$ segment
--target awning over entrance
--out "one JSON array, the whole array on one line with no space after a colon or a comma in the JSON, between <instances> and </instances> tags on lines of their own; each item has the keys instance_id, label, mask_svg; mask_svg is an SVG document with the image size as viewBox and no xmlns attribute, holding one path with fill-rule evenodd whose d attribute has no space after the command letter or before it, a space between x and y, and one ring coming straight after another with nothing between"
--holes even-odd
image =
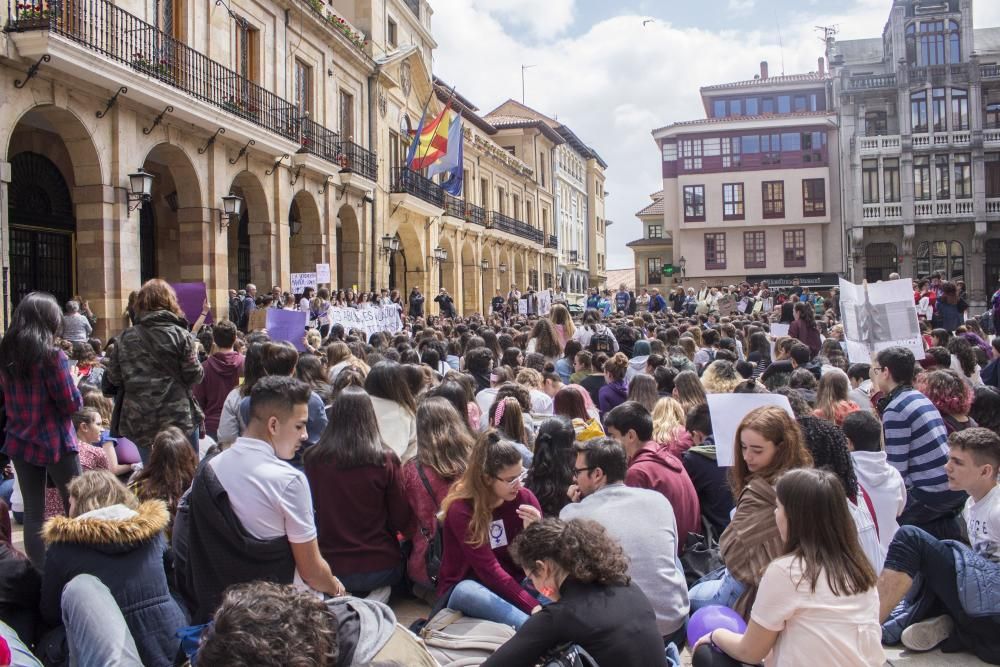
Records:
<instances>
[{"instance_id":1,"label":"awning over entrance","mask_svg":"<svg viewBox=\"0 0 1000 667\"><path fill-rule=\"evenodd\" d=\"M840 273L805 273L803 274L780 274L747 276L746 281L752 283L767 282L769 288L787 288L792 287L794 279L799 279L799 286L813 288L829 288L839 286Z\"/></svg>"}]
</instances>

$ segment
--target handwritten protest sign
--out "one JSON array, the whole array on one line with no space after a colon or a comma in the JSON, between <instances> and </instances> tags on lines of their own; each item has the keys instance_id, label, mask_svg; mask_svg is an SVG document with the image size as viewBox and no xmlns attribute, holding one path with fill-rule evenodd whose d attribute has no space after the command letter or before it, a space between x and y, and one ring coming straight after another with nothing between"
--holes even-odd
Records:
<instances>
[{"instance_id":1,"label":"handwritten protest sign","mask_svg":"<svg viewBox=\"0 0 1000 667\"><path fill-rule=\"evenodd\" d=\"M200 316L207 294L207 289L205 283L201 282L193 282L189 283L172 283L171 285L177 296L178 302L189 324L193 325ZM205 324L209 324L213 322L212 315L210 311L205 320Z\"/></svg>"},{"instance_id":2,"label":"handwritten protest sign","mask_svg":"<svg viewBox=\"0 0 1000 667\"><path fill-rule=\"evenodd\" d=\"M790 324L785 324L775 323L770 325L770 333L773 338L784 337L788 336L789 332Z\"/></svg>"},{"instance_id":3,"label":"handwritten protest sign","mask_svg":"<svg viewBox=\"0 0 1000 667\"><path fill-rule=\"evenodd\" d=\"M316 264L316 280L318 284L331 284L331 269L330 264L326 263Z\"/></svg>"},{"instance_id":4,"label":"handwritten protest sign","mask_svg":"<svg viewBox=\"0 0 1000 667\"><path fill-rule=\"evenodd\" d=\"M267 308L266 313L266 328L272 341L286 341L292 344L300 351L304 351L305 347L303 343L307 318L307 313L302 311Z\"/></svg>"},{"instance_id":5,"label":"handwritten protest sign","mask_svg":"<svg viewBox=\"0 0 1000 667\"><path fill-rule=\"evenodd\" d=\"M518 300L518 311L519 315L527 315L528 311L528 300L525 298Z\"/></svg>"},{"instance_id":6,"label":"handwritten protest sign","mask_svg":"<svg viewBox=\"0 0 1000 667\"><path fill-rule=\"evenodd\" d=\"M329 310L330 325L339 324L347 331L354 329L362 330L369 338L374 332L385 331L389 333L398 333L402 328L402 322L397 307L393 305L382 305L356 309L350 308L334 307Z\"/></svg>"},{"instance_id":7,"label":"handwritten protest sign","mask_svg":"<svg viewBox=\"0 0 1000 667\"><path fill-rule=\"evenodd\" d=\"M717 302L717 308L720 314L724 316L732 314L736 309L736 299L731 295L721 295Z\"/></svg>"},{"instance_id":8,"label":"handwritten protest sign","mask_svg":"<svg viewBox=\"0 0 1000 667\"><path fill-rule=\"evenodd\" d=\"M539 315L546 316L550 314L552 303L552 295L551 290L546 289L539 292L537 296L538 300L538 305Z\"/></svg>"},{"instance_id":9,"label":"handwritten protest sign","mask_svg":"<svg viewBox=\"0 0 1000 667\"><path fill-rule=\"evenodd\" d=\"M291 285L291 293L297 295L301 295L306 287L317 288L317 273L290 273Z\"/></svg>"},{"instance_id":10,"label":"handwritten protest sign","mask_svg":"<svg viewBox=\"0 0 1000 667\"><path fill-rule=\"evenodd\" d=\"M722 467L732 467L735 462L735 437L739 424L747 414L758 407L767 406L776 406L782 408L794 419L794 415L787 397L779 394L708 394L707 398L716 445L717 466Z\"/></svg>"},{"instance_id":11,"label":"handwritten protest sign","mask_svg":"<svg viewBox=\"0 0 1000 667\"><path fill-rule=\"evenodd\" d=\"M911 280L905 279L857 285L840 278L840 303L849 360L854 363L867 363L871 361L872 355L888 347L900 346L909 349L917 360L923 359L925 355L914 301Z\"/></svg>"}]
</instances>

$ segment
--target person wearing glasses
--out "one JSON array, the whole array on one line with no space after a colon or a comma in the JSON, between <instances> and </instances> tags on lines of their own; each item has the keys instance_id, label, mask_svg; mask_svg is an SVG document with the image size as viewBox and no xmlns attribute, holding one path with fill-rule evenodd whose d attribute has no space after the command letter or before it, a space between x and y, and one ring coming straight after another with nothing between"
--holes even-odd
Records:
<instances>
[{"instance_id":1,"label":"person wearing glasses","mask_svg":"<svg viewBox=\"0 0 1000 667\"><path fill-rule=\"evenodd\" d=\"M968 496L964 491L950 490L946 468L949 456L947 427L938 410L928 397L913 388L915 359L912 352L902 347L892 347L879 351L871 368L872 381L882 394L876 408L882 417L887 462L901 472L906 488L906 507L898 519L899 525L915 525L939 539L962 539L962 530L959 518Z\"/></svg>"},{"instance_id":2,"label":"person wearing glasses","mask_svg":"<svg viewBox=\"0 0 1000 667\"><path fill-rule=\"evenodd\" d=\"M509 553L509 546L527 526L541 518L540 504L532 492L522 486L527 474L522 462L522 454L516 445L491 430L480 436L471 453L466 470L442 502L443 554L437 585L438 608L445 606L473 617L507 624L518 629L540 605L539 600L522 585L523 574Z\"/></svg>"},{"instance_id":3,"label":"person wearing glasses","mask_svg":"<svg viewBox=\"0 0 1000 667\"><path fill-rule=\"evenodd\" d=\"M602 437L577 443L573 485L569 489L568 494L573 502L562 509L559 516L560 520L589 519L601 524L612 538L619 542L629 560L628 575L652 603L658 628L665 645L674 642L679 648L683 647L685 621L690 610L684 572L678 567L676 557L678 542L677 523L671 503L657 491L625 485L627 462L625 449L614 438Z\"/></svg>"}]
</instances>

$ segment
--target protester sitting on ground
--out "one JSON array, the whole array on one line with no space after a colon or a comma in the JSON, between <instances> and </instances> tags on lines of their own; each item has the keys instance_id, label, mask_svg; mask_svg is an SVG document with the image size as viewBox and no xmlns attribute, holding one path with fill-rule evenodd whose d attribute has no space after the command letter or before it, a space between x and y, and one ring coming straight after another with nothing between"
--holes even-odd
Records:
<instances>
[{"instance_id":1,"label":"protester sitting on ground","mask_svg":"<svg viewBox=\"0 0 1000 667\"><path fill-rule=\"evenodd\" d=\"M597 522L579 520L565 521L549 518L529 526L515 540L511 548L515 560L526 572L536 588L552 600L519 628L517 633L482 664L487 667L535 664L552 650L568 643L581 646L600 664L644 665L659 667L667 664L661 638L656 626L654 613L647 596L629 576L629 562L622 549Z\"/></svg>"},{"instance_id":2,"label":"protester sitting on ground","mask_svg":"<svg viewBox=\"0 0 1000 667\"><path fill-rule=\"evenodd\" d=\"M845 417L849 414L861 408L849 398L849 390L850 384L847 374L838 369L832 369L821 376L816 395L816 407L813 413L816 417L822 418L841 426Z\"/></svg>"},{"instance_id":3,"label":"protester sitting on ground","mask_svg":"<svg viewBox=\"0 0 1000 667\"><path fill-rule=\"evenodd\" d=\"M749 340L749 352L746 360L755 365L752 378L757 379L763 374L771 363L771 354L770 343L765 333L758 331L750 335Z\"/></svg>"},{"instance_id":4,"label":"protester sitting on ground","mask_svg":"<svg viewBox=\"0 0 1000 667\"><path fill-rule=\"evenodd\" d=\"M719 359L710 363L705 369L701 379L705 392L709 394L732 393L736 387L744 381L743 377L738 374L732 361Z\"/></svg>"},{"instance_id":5,"label":"protester sitting on ground","mask_svg":"<svg viewBox=\"0 0 1000 667\"><path fill-rule=\"evenodd\" d=\"M570 383L575 373L575 361L582 348L579 342L574 340L568 340L564 348L563 354L555 363L555 370L559 375L565 384Z\"/></svg>"},{"instance_id":6,"label":"protester sitting on ground","mask_svg":"<svg viewBox=\"0 0 1000 667\"><path fill-rule=\"evenodd\" d=\"M148 281L141 288L136 300L137 322L119 335L108 365L107 378L109 385L122 389L119 433L135 442L144 462L148 461L150 447L157 433L169 426L177 426L188 435L194 449L198 447L198 431L204 416L193 396L192 389L204 378L204 370L197 357L194 340L173 289L166 281L156 278Z\"/></svg>"},{"instance_id":7,"label":"protester sitting on ground","mask_svg":"<svg viewBox=\"0 0 1000 667\"><path fill-rule=\"evenodd\" d=\"M26 554L37 568L42 568L45 552L40 533L44 514L47 480L54 484L63 500L63 509L68 511L68 482L80 472L75 431L71 416L82 407L82 397L76 386L76 375L66 356L54 343L62 321L61 309L53 296L40 292L31 292L20 301L0 342L0 389L4 398L6 420L4 452L13 465L24 504L24 541Z\"/></svg>"},{"instance_id":8,"label":"protester sitting on ground","mask_svg":"<svg viewBox=\"0 0 1000 667\"><path fill-rule=\"evenodd\" d=\"M870 412L874 412L874 407L872 401L872 396L873 388L869 364L855 363L850 365L847 373L850 384L850 388L848 392L848 399L852 401L859 406L859 408Z\"/></svg>"},{"instance_id":9,"label":"protester sitting on ground","mask_svg":"<svg viewBox=\"0 0 1000 667\"><path fill-rule=\"evenodd\" d=\"M543 317L538 319L535 323L525 349L529 353L539 352L548 360L554 362L561 357L563 349L559 336L551 320Z\"/></svg>"},{"instance_id":10,"label":"protester sitting on ground","mask_svg":"<svg viewBox=\"0 0 1000 667\"><path fill-rule=\"evenodd\" d=\"M608 435L620 443L624 449L629 460L625 483L629 486L657 491L670 501L677 519L678 535L678 553L682 553L688 533L699 533L701 525L701 513L699 499L692 483L680 460L652 440L653 426L652 416L646 409L637 403L630 401L620 405L606 415L605 426Z\"/></svg>"},{"instance_id":11,"label":"protester sitting on ground","mask_svg":"<svg viewBox=\"0 0 1000 667\"><path fill-rule=\"evenodd\" d=\"M692 371L683 371L674 378L674 384L673 397L680 403L682 408L687 412L696 406L707 402L705 389L696 373Z\"/></svg>"},{"instance_id":12,"label":"protester sitting on ground","mask_svg":"<svg viewBox=\"0 0 1000 667\"><path fill-rule=\"evenodd\" d=\"M485 426L487 422L486 414L495 401L500 387L507 383L513 383L514 377L514 372L508 367L504 366L500 366L492 369L489 373L490 386L477 392L475 399L481 411L481 427ZM528 404L530 405L530 396Z\"/></svg>"},{"instance_id":13,"label":"protester sitting on ground","mask_svg":"<svg viewBox=\"0 0 1000 667\"><path fill-rule=\"evenodd\" d=\"M64 587L78 575L89 574L100 580L110 591L128 626L144 665L155 667L168 667L174 664L180 641L175 634L186 622L183 612L170 594L163 565L166 548L163 532L169 521L168 511L161 501L140 502L109 470L87 471L70 483L70 517L56 517L46 523L43 534L48 550L42 582L41 611L46 623L58 625L63 616L60 601ZM91 611L97 615L100 608L96 607Z\"/></svg>"},{"instance_id":14,"label":"protester sitting on ground","mask_svg":"<svg viewBox=\"0 0 1000 667\"><path fill-rule=\"evenodd\" d=\"M941 369L923 373L915 379L914 387L928 398L939 412L949 434L977 426L976 421L968 416L974 396L972 387L967 384L956 371L949 369Z\"/></svg>"},{"instance_id":15,"label":"protester sitting on ground","mask_svg":"<svg viewBox=\"0 0 1000 667\"><path fill-rule=\"evenodd\" d=\"M169 522L166 531L168 540L171 534L172 526L181 498L189 488L194 477L198 463L198 456L191 448L184 435L177 427L169 427L157 435L153 442L148 464L141 468L130 482L129 488L140 501L161 500L166 504L169 516Z\"/></svg>"},{"instance_id":16,"label":"protester sitting on ground","mask_svg":"<svg viewBox=\"0 0 1000 667\"><path fill-rule=\"evenodd\" d=\"M304 457L305 471L313 501L320 552L346 589L353 595L364 597L377 589L394 586L402 580L405 566L397 538L398 533L408 537L413 533L412 512L407 498L399 459L384 441L369 397L361 389L349 388L341 392L329 409L329 424L320 440ZM376 364L369 378L383 365Z\"/></svg>"},{"instance_id":17,"label":"protester sitting on ground","mask_svg":"<svg viewBox=\"0 0 1000 667\"><path fill-rule=\"evenodd\" d=\"M719 577L717 572L712 578L704 578L688 591L693 611L708 605L719 604L733 608L744 617L748 615L764 569L773 559L782 554L783 544L775 520L774 511L777 506L774 484L777 478L786 470L811 466L811 457L805 446L799 426L781 407L768 406L754 409L743 418L735 433L735 465L730 468L730 487L736 502L732 519L720 539L720 552L726 567Z\"/></svg>"},{"instance_id":18,"label":"protester sitting on ground","mask_svg":"<svg viewBox=\"0 0 1000 667\"><path fill-rule=\"evenodd\" d=\"M653 428L652 439L665 448L673 455L679 457L693 444L691 436L685 428L686 417L683 409L678 401L672 397L668 396L659 399L652 410Z\"/></svg>"},{"instance_id":19,"label":"protester sitting on ground","mask_svg":"<svg viewBox=\"0 0 1000 667\"><path fill-rule=\"evenodd\" d=\"M553 412L552 399L543 389L546 383L542 373L532 368L522 368L516 373L515 382L525 388L529 392L531 406L530 413L536 415L551 415Z\"/></svg>"},{"instance_id":20,"label":"protester sitting on ground","mask_svg":"<svg viewBox=\"0 0 1000 667\"><path fill-rule=\"evenodd\" d=\"M437 587L438 596L451 608L471 616L520 627L539 604L537 599L520 584L524 574L514 563L507 548L527 524L541 516L541 509L535 496L522 485L527 473L523 466L521 453L513 443L502 439L494 430L480 436L473 449L465 472L442 503L444 552Z\"/></svg>"},{"instance_id":21,"label":"protester sitting on ground","mask_svg":"<svg viewBox=\"0 0 1000 667\"><path fill-rule=\"evenodd\" d=\"M888 460L902 475L907 488L907 507L899 518L899 525L914 525L922 528L940 539L958 538L962 535L958 519L967 497L964 492L950 489L945 468L948 458L947 429L938 411L927 397L912 388L914 377L914 357L912 352L903 347L890 347L879 352L871 369L873 381L884 395L879 401Z\"/></svg>"},{"instance_id":22,"label":"protester sitting on ground","mask_svg":"<svg viewBox=\"0 0 1000 667\"><path fill-rule=\"evenodd\" d=\"M599 392L607 383L604 371L604 365L608 361L608 357L604 353L592 354L586 350L580 354L590 355L590 371L588 375L577 383L587 390L591 397L592 403L597 407L600 402Z\"/></svg>"},{"instance_id":23,"label":"protester sitting on ground","mask_svg":"<svg viewBox=\"0 0 1000 667\"><path fill-rule=\"evenodd\" d=\"M313 392L317 394L326 408L333 402L333 390L328 380L328 375L325 364L325 360L313 353L300 354L297 361L295 371L295 377L309 385Z\"/></svg>"},{"instance_id":24,"label":"protester sitting on ground","mask_svg":"<svg viewBox=\"0 0 1000 667\"><path fill-rule=\"evenodd\" d=\"M72 421L75 429L78 448L77 455L82 471L93 470L109 470L109 464L103 449L97 445L100 439L103 428L102 418L99 412L92 408L85 407L73 414ZM52 486L45 490L45 520L65 514L63 502L58 490Z\"/></svg>"},{"instance_id":25,"label":"protester sitting on ground","mask_svg":"<svg viewBox=\"0 0 1000 667\"><path fill-rule=\"evenodd\" d=\"M943 652L971 651L980 659L991 664L1000 664L1000 645L997 641L996 619L1000 613L1000 590L996 585L1000 572L1000 501L997 478L1000 467L1000 435L983 428L970 428L949 436L950 457L947 466L949 487L969 494L965 515L971 549L955 541L940 541L917 526L902 526L891 543L883 572L878 581L881 621L889 642L898 637L907 648L917 651L928 651L940 644ZM893 611L906 594L907 608ZM910 589L918 579L923 582L918 592ZM927 618L928 613L945 614Z\"/></svg>"},{"instance_id":26,"label":"protester sitting on ground","mask_svg":"<svg viewBox=\"0 0 1000 667\"><path fill-rule=\"evenodd\" d=\"M959 373L961 378L972 388L983 384L980 374L980 368L973 348L969 341L962 337L955 337L949 340L947 348L951 355L950 367Z\"/></svg>"},{"instance_id":27,"label":"protester sitting on ground","mask_svg":"<svg viewBox=\"0 0 1000 667\"><path fill-rule=\"evenodd\" d=\"M198 648L197 664L218 667L282 667L307 661L313 667L349 667L353 665L405 665L409 667L436 667L437 663L414 635L398 624L394 613L388 606L377 601L346 596L323 600L293 587L264 582L236 585L227 590L213 621L205 630Z\"/></svg>"},{"instance_id":28,"label":"protester sitting on ground","mask_svg":"<svg viewBox=\"0 0 1000 667\"><path fill-rule=\"evenodd\" d=\"M654 409L659 398L655 380L652 376L643 373L634 376L628 385L628 389L627 400L638 402L650 412Z\"/></svg>"},{"instance_id":29,"label":"protester sitting on ground","mask_svg":"<svg viewBox=\"0 0 1000 667\"><path fill-rule=\"evenodd\" d=\"M682 457L682 462L698 494L703 520L707 522L716 537L720 536L729 523L734 504L731 490L728 482L726 469L718 465L716 448L710 411L707 404L700 404L691 409L686 416L685 429L691 436L692 446L685 451Z\"/></svg>"},{"instance_id":30,"label":"protester sitting on ground","mask_svg":"<svg viewBox=\"0 0 1000 667\"><path fill-rule=\"evenodd\" d=\"M886 662L876 615L879 603L875 575L860 549L847 506L843 487L833 473L812 469L792 469L777 479L775 521L781 544L778 552L763 572L746 631L742 634L725 629L714 630L697 641L693 661L694 667L710 667L760 663L767 657L766 663L778 667L814 664L849 665L880 667Z\"/></svg>"},{"instance_id":31,"label":"protester sitting on ground","mask_svg":"<svg viewBox=\"0 0 1000 667\"><path fill-rule=\"evenodd\" d=\"M433 603L436 596L434 589L438 572L428 572L428 554L439 526L437 514L452 484L463 474L474 443L473 435L463 424L461 418L445 398L429 397L420 400L417 411L417 456L402 467L404 490L417 524L412 536L413 547L407 562L407 577L413 583L415 595Z\"/></svg>"},{"instance_id":32,"label":"protester sitting on ground","mask_svg":"<svg viewBox=\"0 0 1000 667\"><path fill-rule=\"evenodd\" d=\"M687 591L684 574L675 557L680 542L674 510L669 501L654 491L626 486L625 477L627 466L625 451L613 438L597 438L576 445L575 482L569 491L574 502L564 507L559 515L562 520L587 519L601 524L621 545L629 559L628 574L650 600L656 613L658 630L665 644L675 642L678 647L683 647L683 629L688 610Z\"/></svg>"},{"instance_id":33,"label":"protester sitting on ground","mask_svg":"<svg viewBox=\"0 0 1000 667\"><path fill-rule=\"evenodd\" d=\"M760 377L761 382L771 391L788 384L788 378L794 369L790 356L792 347L800 342L796 339L785 336L776 338L774 348L775 354L771 364L765 370Z\"/></svg>"},{"instance_id":34,"label":"protester sitting on ground","mask_svg":"<svg viewBox=\"0 0 1000 667\"><path fill-rule=\"evenodd\" d=\"M383 361L373 366L366 377L365 389L371 400L383 441L403 463L409 460L416 454L416 400L407 383L402 381L400 364L389 361Z\"/></svg>"},{"instance_id":35,"label":"protester sitting on ground","mask_svg":"<svg viewBox=\"0 0 1000 667\"><path fill-rule=\"evenodd\" d=\"M27 557L13 545L9 505L0 498L0 628L5 624L9 627L28 645L34 645L42 628L39 616L39 602L41 581L39 572L33 567Z\"/></svg>"},{"instance_id":36,"label":"protester sitting on ground","mask_svg":"<svg viewBox=\"0 0 1000 667\"><path fill-rule=\"evenodd\" d=\"M502 438L512 443L522 455L522 461L525 467L530 469L533 459L533 454L531 448L533 434L526 428L525 421L530 420L530 416L525 413L519 400L511 396L502 397L498 395L498 399L490 408L487 414L488 420L488 429L495 429Z\"/></svg>"},{"instance_id":37,"label":"protester sitting on ground","mask_svg":"<svg viewBox=\"0 0 1000 667\"><path fill-rule=\"evenodd\" d=\"M628 386L625 380L625 375L629 359L622 353L617 353L603 364L603 370L606 383L598 392L598 405L603 415L627 400Z\"/></svg>"},{"instance_id":38,"label":"protester sitting on ground","mask_svg":"<svg viewBox=\"0 0 1000 667\"><path fill-rule=\"evenodd\" d=\"M575 459L574 444L576 432L571 421L563 417L551 417L546 419L539 425L534 443L534 454L532 464L523 485L534 494L545 516L557 516L559 512L569 501L567 491L573 482L573 464Z\"/></svg>"},{"instance_id":39,"label":"protester sitting on ground","mask_svg":"<svg viewBox=\"0 0 1000 667\"><path fill-rule=\"evenodd\" d=\"M859 411L846 416L842 428L847 441L858 482L865 491L873 504L880 543L886 551L898 528L897 517L904 511L906 500L906 490L901 474L888 463L886 453L881 449L882 425L871 412Z\"/></svg>"},{"instance_id":40,"label":"protester sitting on ground","mask_svg":"<svg viewBox=\"0 0 1000 667\"><path fill-rule=\"evenodd\" d=\"M638 374L647 372L646 365L650 355L650 345L649 341L643 340L638 340L633 345L633 356L629 360L625 379L627 383L631 383L631 380Z\"/></svg>"},{"instance_id":41,"label":"protester sitting on ground","mask_svg":"<svg viewBox=\"0 0 1000 667\"><path fill-rule=\"evenodd\" d=\"M243 374L244 356L233 349L237 338L237 327L229 320L223 320L212 325L212 339L216 349L204 363L204 379L193 387L194 397L203 411L206 435L216 440L220 417L225 401L230 392L239 385L239 377Z\"/></svg>"},{"instance_id":42,"label":"protester sitting on ground","mask_svg":"<svg viewBox=\"0 0 1000 667\"><path fill-rule=\"evenodd\" d=\"M312 393L306 384L285 375L260 378L250 395L250 416L245 435L199 468L186 501L179 507L172 538L178 587L190 607L193 623L206 623L218 605L225 589L233 584L262 579L289 584L298 579L321 594L342 595L345 587L333 574L320 553L309 486L304 474L287 464L307 437L308 403Z\"/></svg>"},{"instance_id":43,"label":"protester sitting on ground","mask_svg":"<svg viewBox=\"0 0 1000 667\"><path fill-rule=\"evenodd\" d=\"M1000 389L984 386L975 388L974 399L970 411L970 417L975 420L980 427L988 428L994 432L1000 432Z\"/></svg>"}]
</instances>

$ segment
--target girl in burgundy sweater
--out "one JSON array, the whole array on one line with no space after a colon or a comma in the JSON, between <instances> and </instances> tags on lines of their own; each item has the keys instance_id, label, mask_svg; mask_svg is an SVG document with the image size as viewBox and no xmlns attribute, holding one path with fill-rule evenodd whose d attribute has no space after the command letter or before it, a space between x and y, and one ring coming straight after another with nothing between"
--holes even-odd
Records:
<instances>
[{"instance_id":1,"label":"girl in burgundy sweater","mask_svg":"<svg viewBox=\"0 0 1000 667\"><path fill-rule=\"evenodd\" d=\"M350 386L341 392L330 407L328 425L317 444L310 448L303 459L315 509L320 552L352 595L363 597L374 589L397 584L402 580L405 565L397 538L397 532L409 537L414 532L412 512L406 494L400 460L382 441L370 398L364 390Z\"/></svg>"},{"instance_id":2,"label":"girl in burgundy sweater","mask_svg":"<svg viewBox=\"0 0 1000 667\"><path fill-rule=\"evenodd\" d=\"M541 518L541 507L534 495L522 485L527 472L523 468L521 454L513 443L501 439L494 430L481 435L474 447L466 470L442 504L444 551L437 588L438 596L447 599L447 606L470 616L505 623L518 629L540 603L521 583L524 575L508 553L508 547L527 525Z\"/></svg>"}]
</instances>

